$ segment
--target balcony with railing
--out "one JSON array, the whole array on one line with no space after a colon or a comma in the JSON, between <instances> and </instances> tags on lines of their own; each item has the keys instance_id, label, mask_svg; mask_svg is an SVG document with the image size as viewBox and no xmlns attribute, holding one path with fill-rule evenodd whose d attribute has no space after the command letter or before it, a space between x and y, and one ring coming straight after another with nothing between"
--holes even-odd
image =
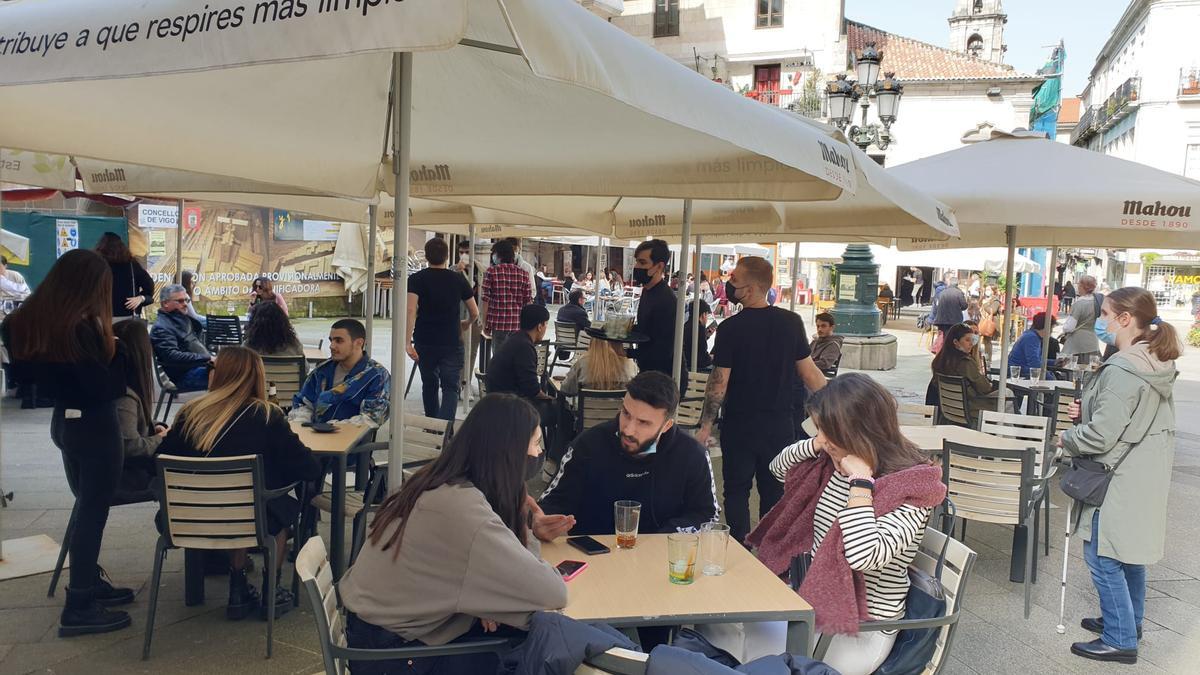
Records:
<instances>
[{"instance_id":1,"label":"balcony with railing","mask_svg":"<svg viewBox=\"0 0 1200 675\"><path fill-rule=\"evenodd\" d=\"M1097 127L1102 131L1110 128L1137 108L1139 103L1140 77L1131 77L1119 86L1099 107L1097 114Z\"/></svg>"},{"instance_id":2,"label":"balcony with railing","mask_svg":"<svg viewBox=\"0 0 1200 675\"><path fill-rule=\"evenodd\" d=\"M1179 80L1178 97L1188 99L1200 99L1200 67L1193 67L1187 68L1181 68Z\"/></svg>"},{"instance_id":3,"label":"balcony with railing","mask_svg":"<svg viewBox=\"0 0 1200 675\"><path fill-rule=\"evenodd\" d=\"M1070 140L1070 145L1079 145L1095 135L1097 124L1097 114L1099 106L1094 105L1087 108L1082 114L1077 124L1071 133Z\"/></svg>"},{"instance_id":4,"label":"balcony with railing","mask_svg":"<svg viewBox=\"0 0 1200 675\"><path fill-rule=\"evenodd\" d=\"M824 109L824 97L818 92L798 90L751 90L743 93L746 97L811 118L820 119L826 116Z\"/></svg>"}]
</instances>

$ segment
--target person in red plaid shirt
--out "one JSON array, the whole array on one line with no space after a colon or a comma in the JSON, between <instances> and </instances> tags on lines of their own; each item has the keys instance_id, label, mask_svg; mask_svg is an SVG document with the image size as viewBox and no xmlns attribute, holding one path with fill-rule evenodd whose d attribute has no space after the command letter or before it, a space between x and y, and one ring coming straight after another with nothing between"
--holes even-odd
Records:
<instances>
[{"instance_id":1,"label":"person in red plaid shirt","mask_svg":"<svg viewBox=\"0 0 1200 675\"><path fill-rule=\"evenodd\" d=\"M482 307L484 318L484 334L493 340L493 350L497 348L508 338L520 330L519 320L521 308L529 302L533 292L529 275L515 264L517 255L510 241L502 240L494 244L492 264L485 273L481 291Z\"/></svg>"}]
</instances>

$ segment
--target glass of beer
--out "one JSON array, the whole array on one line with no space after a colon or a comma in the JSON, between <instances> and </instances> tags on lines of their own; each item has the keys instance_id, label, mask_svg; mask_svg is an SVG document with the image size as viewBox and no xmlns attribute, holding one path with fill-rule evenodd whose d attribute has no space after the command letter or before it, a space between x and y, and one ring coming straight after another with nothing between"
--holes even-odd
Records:
<instances>
[{"instance_id":1,"label":"glass of beer","mask_svg":"<svg viewBox=\"0 0 1200 675\"><path fill-rule=\"evenodd\" d=\"M685 585L693 583L695 577L696 561L698 553L699 536L695 534L676 533L668 535L668 549L669 579L671 583Z\"/></svg>"},{"instance_id":2,"label":"glass of beer","mask_svg":"<svg viewBox=\"0 0 1200 675\"><path fill-rule=\"evenodd\" d=\"M626 500L618 500L614 505L616 544L619 549L633 549L636 545L640 518L641 502Z\"/></svg>"}]
</instances>

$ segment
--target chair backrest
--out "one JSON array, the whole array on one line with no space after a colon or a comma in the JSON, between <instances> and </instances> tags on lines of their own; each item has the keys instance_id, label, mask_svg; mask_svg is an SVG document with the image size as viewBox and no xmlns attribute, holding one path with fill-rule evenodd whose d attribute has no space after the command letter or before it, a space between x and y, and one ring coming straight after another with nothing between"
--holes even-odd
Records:
<instances>
[{"instance_id":1,"label":"chair backrest","mask_svg":"<svg viewBox=\"0 0 1200 675\"><path fill-rule=\"evenodd\" d=\"M939 398L939 413L943 422L964 427L970 427L971 413L969 407L969 399L966 392L964 377L936 374Z\"/></svg>"},{"instance_id":2,"label":"chair backrest","mask_svg":"<svg viewBox=\"0 0 1200 675\"><path fill-rule=\"evenodd\" d=\"M952 538L947 542L948 536L935 528L927 527L921 545L911 566L932 575L937 574L937 562L944 544L945 556L940 577L946 600L947 615L962 611L963 595L977 556L975 552L963 543ZM925 672L939 673L949 654L958 626L957 621L939 629L935 650Z\"/></svg>"},{"instance_id":3,"label":"chair backrest","mask_svg":"<svg viewBox=\"0 0 1200 675\"><path fill-rule=\"evenodd\" d=\"M1056 394L1056 400L1054 408L1054 417L1052 421L1052 427L1050 448L1057 447L1057 443L1063 432L1074 427L1075 423L1071 418L1069 414L1068 408L1075 398L1077 392L1059 390Z\"/></svg>"},{"instance_id":4,"label":"chair backrest","mask_svg":"<svg viewBox=\"0 0 1200 675\"><path fill-rule=\"evenodd\" d=\"M899 424L903 426L934 426L938 415L938 407L934 406L918 404L908 404L902 403L898 405L898 416Z\"/></svg>"},{"instance_id":5,"label":"chair backrest","mask_svg":"<svg viewBox=\"0 0 1200 675\"><path fill-rule=\"evenodd\" d=\"M1047 417L1031 415L1000 413L995 411L984 410L979 413L979 430L992 435L1028 443L1038 451L1035 457L1035 475L1042 476L1047 465L1046 456L1049 451L1049 440L1052 428L1052 421Z\"/></svg>"},{"instance_id":6,"label":"chair backrest","mask_svg":"<svg viewBox=\"0 0 1200 675\"><path fill-rule=\"evenodd\" d=\"M577 432L581 432L599 424L613 419L620 410L625 393L625 389L613 390L603 390L581 389L577 396Z\"/></svg>"},{"instance_id":7,"label":"chair backrest","mask_svg":"<svg viewBox=\"0 0 1200 675\"><path fill-rule=\"evenodd\" d=\"M205 338L205 343L210 352L216 353L221 346L240 345L243 339L240 317L234 316L224 316L206 315Z\"/></svg>"},{"instance_id":8,"label":"chair backrest","mask_svg":"<svg viewBox=\"0 0 1200 675\"><path fill-rule=\"evenodd\" d=\"M339 607L331 567L326 548L319 535L309 538L298 554L295 563L295 569L303 585L317 623L322 656L325 667L325 672L329 675L340 675L333 647L346 647L344 620Z\"/></svg>"},{"instance_id":9,"label":"chair backrest","mask_svg":"<svg viewBox=\"0 0 1200 675\"><path fill-rule=\"evenodd\" d=\"M826 377L831 379L837 376L840 366L840 362L842 359L842 354L839 353L838 357L830 367L821 371Z\"/></svg>"},{"instance_id":10,"label":"chair backrest","mask_svg":"<svg viewBox=\"0 0 1200 675\"><path fill-rule=\"evenodd\" d=\"M441 453L448 438L452 433L451 426L453 422L447 420L427 417L420 415L405 413L403 418L404 436L404 453L406 466L410 460L414 461L431 460Z\"/></svg>"},{"instance_id":11,"label":"chair backrest","mask_svg":"<svg viewBox=\"0 0 1200 675\"><path fill-rule=\"evenodd\" d=\"M203 549L240 549L261 547L274 540L267 532L264 504L261 493L264 488L262 461L258 454L216 458L205 458L159 455L156 460L158 476L162 486L160 500L165 536L169 545L182 548Z\"/></svg>"},{"instance_id":12,"label":"chair backrest","mask_svg":"<svg viewBox=\"0 0 1200 675\"><path fill-rule=\"evenodd\" d=\"M554 329L555 343L559 345L575 345L578 339L580 332L577 325L573 322L557 321L554 321Z\"/></svg>"},{"instance_id":13,"label":"chair backrest","mask_svg":"<svg viewBox=\"0 0 1200 675\"><path fill-rule=\"evenodd\" d=\"M1034 477L1035 448L1031 447L1023 450L976 447L945 440L942 452L943 480L948 486L948 496L955 505L958 517L970 520L1015 526L1023 522L1023 516L1031 498L1030 484Z\"/></svg>"},{"instance_id":14,"label":"chair backrest","mask_svg":"<svg viewBox=\"0 0 1200 675\"><path fill-rule=\"evenodd\" d=\"M549 340L543 340L534 344L535 350L537 357L537 376L540 384L544 386L549 376L549 371L546 364L550 361L550 351L551 344Z\"/></svg>"},{"instance_id":15,"label":"chair backrest","mask_svg":"<svg viewBox=\"0 0 1200 675\"><path fill-rule=\"evenodd\" d=\"M685 429L699 429L705 393L709 377L709 373L689 371L687 389L679 403L676 415L676 424Z\"/></svg>"},{"instance_id":16,"label":"chair backrest","mask_svg":"<svg viewBox=\"0 0 1200 675\"><path fill-rule=\"evenodd\" d=\"M304 356L263 356L265 380L269 383L274 383L279 401L285 409L289 407L294 396L299 393L307 376L307 363Z\"/></svg>"}]
</instances>

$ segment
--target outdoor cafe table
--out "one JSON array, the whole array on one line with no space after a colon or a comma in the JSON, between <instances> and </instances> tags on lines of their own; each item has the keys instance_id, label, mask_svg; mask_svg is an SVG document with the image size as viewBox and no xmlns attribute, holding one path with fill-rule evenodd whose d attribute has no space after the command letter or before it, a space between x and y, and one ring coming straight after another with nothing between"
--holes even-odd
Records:
<instances>
[{"instance_id":1,"label":"outdoor cafe table","mask_svg":"<svg viewBox=\"0 0 1200 675\"><path fill-rule=\"evenodd\" d=\"M969 428L953 425L920 426L912 425L902 425L899 430L910 441L926 452L933 454L941 452L945 440L975 447L1021 450L1026 448L1028 444L1020 441L1004 438Z\"/></svg>"},{"instance_id":2,"label":"outdoor cafe table","mask_svg":"<svg viewBox=\"0 0 1200 675\"><path fill-rule=\"evenodd\" d=\"M726 572L719 576L703 576L697 564L696 580L690 585L675 585L668 580L667 534L639 534L634 549L617 549L613 534L593 537L613 550L606 554L588 556L568 545L564 537L542 545L542 558L554 566L566 559L588 562L588 568L568 583L568 602L562 613L576 620L607 623L615 627L663 626L741 622L787 621L787 652L807 655L814 618L812 607L741 545L731 540L728 548Z\"/></svg>"},{"instance_id":3,"label":"outdoor cafe table","mask_svg":"<svg viewBox=\"0 0 1200 675\"><path fill-rule=\"evenodd\" d=\"M1077 386L1070 380L1034 380L1027 378L1011 380L1007 382L1008 388L1026 394L1029 398L1025 410L1034 412L1030 414L1042 414L1035 412L1043 409L1043 405L1049 403L1046 398L1053 395L1059 391L1073 391Z\"/></svg>"},{"instance_id":4,"label":"outdoor cafe table","mask_svg":"<svg viewBox=\"0 0 1200 675\"><path fill-rule=\"evenodd\" d=\"M319 458L330 457L333 461L331 520L330 529L331 565L334 579L340 578L344 565L345 515L345 497L347 458L351 450L361 442L372 429L367 425L343 423L337 425L337 431L329 433L319 433L294 421L289 424L304 444ZM185 604L192 606L204 603L203 565L199 564L199 551L187 550L185 557Z\"/></svg>"}]
</instances>

